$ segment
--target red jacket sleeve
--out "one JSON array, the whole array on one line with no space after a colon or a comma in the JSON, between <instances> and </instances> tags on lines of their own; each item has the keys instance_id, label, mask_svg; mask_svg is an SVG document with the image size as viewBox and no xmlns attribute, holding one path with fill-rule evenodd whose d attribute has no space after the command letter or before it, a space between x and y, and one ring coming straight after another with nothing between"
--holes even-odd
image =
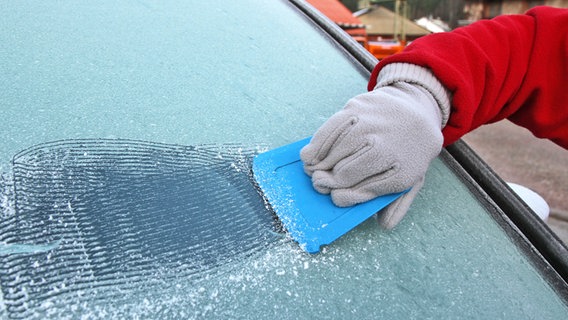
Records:
<instances>
[{"instance_id":1,"label":"red jacket sleeve","mask_svg":"<svg viewBox=\"0 0 568 320\"><path fill-rule=\"evenodd\" d=\"M505 15L489 20L483 20L466 27L459 28L451 32L435 34L420 38L412 43L402 52L380 61L374 70L369 83L369 91L375 86L377 75L385 65L395 62L413 63L430 69L444 86L451 92L452 100L450 119L443 131L446 145L451 144L470 131L484 124L501 120L505 118L532 131L538 137L547 138L568 149L568 9L559 9L548 7L537 7L522 15Z\"/></svg>"}]
</instances>

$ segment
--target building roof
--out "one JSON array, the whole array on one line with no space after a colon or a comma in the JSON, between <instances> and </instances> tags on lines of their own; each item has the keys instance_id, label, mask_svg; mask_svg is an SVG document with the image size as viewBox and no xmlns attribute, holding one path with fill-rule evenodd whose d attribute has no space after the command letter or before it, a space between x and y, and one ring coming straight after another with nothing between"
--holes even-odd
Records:
<instances>
[{"instance_id":1,"label":"building roof","mask_svg":"<svg viewBox=\"0 0 568 320\"><path fill-rule=\"evenodd\" d=\"M363 28L365 27L359 18L355 17L351 11L346 7L338 0L305 0L310 4L317 9L331 20L344 29Z\"/></svg>"},{"instance_id":2,"label":"building roof","mask_svg":"<svg viewBox=\"0 0 568 320\"><path fill-rule=\"evenodd\" d=\"M370 35L395 35L395 18L397 15L393 12L382 6L373 6L368 8L357 11L355 14L363 24L367 25L367 33ZM404 30L407 36L412 37L419 37L431 33L410 20L399 15L397 20L404 22Z\"/></svg>"}]
</instances>

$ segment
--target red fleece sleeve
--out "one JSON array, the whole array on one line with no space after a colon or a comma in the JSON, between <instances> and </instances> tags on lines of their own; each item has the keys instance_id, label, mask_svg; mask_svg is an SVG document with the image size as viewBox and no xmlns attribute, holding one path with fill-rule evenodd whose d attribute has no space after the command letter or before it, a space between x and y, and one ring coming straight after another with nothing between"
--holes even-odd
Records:
<instances>
[{"instance_id":1,"label":"red fleece sleeve","mask_svg":"<svg viewBox=\"0 0 568 320\"><path fill-rule=\"evenodd\" d=\"M538 7L529 11L524 15L504 15L491 20L485 20L445 33L433 34L414 41L402 52L384 59L375 67L369 83L369 91L375 86L377 75L385 65L395 62L413 63L430 69L440 81L452 94L452 107L449 121L443 131L446 145L451 144L470 131L484 124L508 118L512 121L531 130L536 136L549 139L568 149L568 64L568 10L545 7Z\"/></svg>"}]
</instances>

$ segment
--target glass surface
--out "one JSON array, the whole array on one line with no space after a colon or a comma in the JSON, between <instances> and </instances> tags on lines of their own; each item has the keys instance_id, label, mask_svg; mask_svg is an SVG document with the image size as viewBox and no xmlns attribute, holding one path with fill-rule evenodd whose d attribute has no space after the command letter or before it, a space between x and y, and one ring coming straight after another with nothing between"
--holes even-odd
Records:
<instances>
[{"instance_id":1,"label":"glass surface","mask_svg":"<svg viewBox=\"0 0 568 320\"><path fill-rule=\"evenodd\" d=\"M0 4L0 75L0 113L2 136L0 143L0 160L3 167L16 152L39 143L61 139L86 138L126 138L180 144L243 142L280 145L309 135L330 115L350 97L365 90L365 80L318 32L308 29L305 21L278 1L217 2L197 1L130 1L126 2L106 1L91 3L71 1L19 1Z\"/></svg>"},{"instance_id":2,"label":"glass surface","mask_svg":"<svg viewBox=\"0 0 568 320\"><path fill-rule=\"evenodd\" d=\"M353 96L365 90L366 75L325 37L282 1L174 1L98 2L58 1L16 1L0 3L0 117L1 121L0 170L10 186L11 158L20 151L41 143L64 139L133 139L181 145L240 143L255 148L259 145L274 147L306 137ZM135 280L131 286L120 274L106 274L75 291L54 285L39 304L21 305L27 317L154 318L158 319L209 318L408 318L557 319L567 315L568 309L538 271L449 168L438 158L429 169L426 184L401 224L394 231L383 231L372 218L315 256L304 253L284 235L275 234L276 240L266 248L233 258L225 256L217 268L189 274L183 272L183 264L172 267L172 259L157 265L154 273ZM11 261L31 248L4 241L0 257ZM9 190L1 193L2 220L11 220L16 214ZM31 249L43 253L56 252L58 243L41 243ZM8 315L7 306L10 302L4 289L0 298L0 316ZM240 232L229 216L220 229ZM134 261L129 248L116 247L130 261ZM30 261L30 269L43 263ZM151 239L159 249L159 239Z\"/></svg>"}]
</instances>

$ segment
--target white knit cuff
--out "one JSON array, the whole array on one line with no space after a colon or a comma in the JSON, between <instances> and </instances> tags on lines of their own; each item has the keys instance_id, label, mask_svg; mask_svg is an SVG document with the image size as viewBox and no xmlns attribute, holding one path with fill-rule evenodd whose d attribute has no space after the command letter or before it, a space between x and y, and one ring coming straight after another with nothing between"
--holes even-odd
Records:
<instances>
[{"instance_id":1,"label":"white knit cuff","mask_svg":"<svg viewBox=\"0 0 568 320\"><path fill-rule=\"evenodd\" d=\"M377 79L377 83L374 89L390 85L397 82L405 82L422 86L424 88L429 92L430 92L438 104L442 117L442 128L445 126L449 118L451 102L451 94L439 81L429 69L416 65L408 63L392 63L385 66L380 72Z\"/></svg>"}]
</instances>

